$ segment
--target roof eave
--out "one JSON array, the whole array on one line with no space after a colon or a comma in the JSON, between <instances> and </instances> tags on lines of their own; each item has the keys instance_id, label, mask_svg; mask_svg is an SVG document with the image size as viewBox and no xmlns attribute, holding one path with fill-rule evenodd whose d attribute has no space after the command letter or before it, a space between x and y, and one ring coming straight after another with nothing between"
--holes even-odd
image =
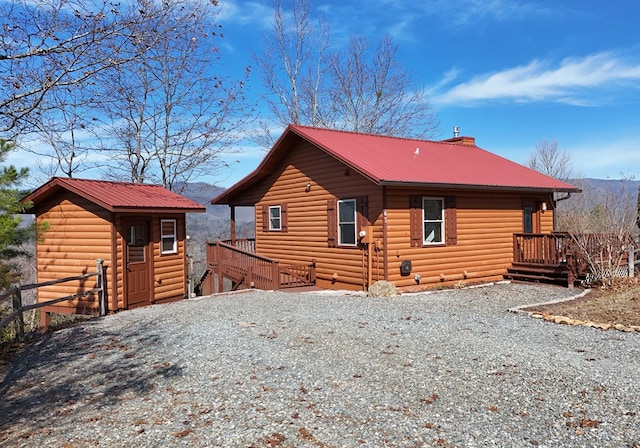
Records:
<instances>
[{"instance_id":1,"label":"roof eave","mask_svg":"<svg viewBox=\"0 0 640 448\"><path fill-rule=\"evenodd\" d=\"M193 212L198 213L202 213L206 212L206 207L193 208L173 207L175 208L167 207L144 207L144 214L178 213L189 213ZM131 207L113 206L109 211L116 213L140 213L141 209L140 207Z\"/></svg>"},{"instance_id":2,"label":"roof eave","mask_svg":"<svg viewBox=\"0 0 640 448\"><path fill-rule=\"evenodd\" d=\"M538 192L543 193L566 192L578 193L582 191L577 188L558 188L546 187L524 186L494 185L461 184L451 183L436 183L418 182L404 181L382 180L377 183L383 186L425 188L462 189L483 190L506 191Z\"/></svg>"}]
</instances>

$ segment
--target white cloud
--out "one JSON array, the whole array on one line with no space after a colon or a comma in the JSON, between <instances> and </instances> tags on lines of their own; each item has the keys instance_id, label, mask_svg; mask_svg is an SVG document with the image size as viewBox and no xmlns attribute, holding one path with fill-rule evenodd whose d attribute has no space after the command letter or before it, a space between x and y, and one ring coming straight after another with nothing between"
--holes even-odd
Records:
<instances>
[{"instance_id":1,"label":"white cloud","mask_svg":"<svg viewBox=\"0 0 640 448\"><path fill-rule=\"evenodd\" d=\"M550 63L535 60L526 65L512 68L499 72L477 76L469 81L459 84L444 92L433 91L432 100L434 104L476 105L477 103L498 100L508 100L522 102L552 101L573 104L586 104L591 102L585 94L594 88L608 88L627 84L634 86L640 79L640 63L628 63L611 53L604 52L595 54L582 58L569 58L562 60L557 67L552 67Z\"/></svg>"},{"instance_id":2,"label":"white cloud","mask_svg":"<svg viewBox=\"0 0 640 448\"><path fill-rule=\"evenodd\" d=\"M636 140L632 137L624 137L617 140L613 139L609 140L580 142L568 146L567 150L571 157L575 169L586 177L605 179L607 178L618 179L622 176L632 176L635 180L640 180L640 154Z\"/></svg>"},{"instance_id":3,"label":"white cloud","mask_svg":"<svg viewBox=\"0 0 640 448\"><path fill-rule=\"evenodd\" d=\"M225 0L219 2L218 17L219 21L224 25L232 23L238 25L256 25L261 28L266 29L270 27L273 16L273 11L268 3L250 2L246 2L235 0Z\"/></svg>"}]
</instances>

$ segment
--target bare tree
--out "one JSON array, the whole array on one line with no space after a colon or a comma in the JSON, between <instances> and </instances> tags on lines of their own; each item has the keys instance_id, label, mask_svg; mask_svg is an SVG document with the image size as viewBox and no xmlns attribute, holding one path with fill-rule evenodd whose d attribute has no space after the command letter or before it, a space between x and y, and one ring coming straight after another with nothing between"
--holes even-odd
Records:
<instances>
[{"instance_id":1,"label":"bare tree","mask_svg":"<svg viewBox=\"0 0 640 448\"><path fill-rule=\"evenodd\" d=\"M221 73L216 39L220 38L219 27L213 23L214 13L210 2L202 0L163 2L159 7L163 10L142 28L131 30L133 34L144 36L136 45L146 47L146 39L160 42L144 52L131 49L142 54L138 58L120 66L107 74L103 91L107 96L100 101L106 121L102 130L112 137L112 145L107 150L112 161L108 163L110 177L125 178L134 182L154 182L174 190L200 174L212 174L226 164L221 153L230 151L245 120L243 94L244 80L235 83Z\"/></svg>"},{"instance_id":2,"label":"bare tree","mask_svg":"<svg viewBox=\"0 0 640 448\"><path fill-rule=\"evenodd\" d=\"M132 22L144 22L148 19L141 6L125 7L107 0L98 1L68 0L5 0L2 5L2 16L0 20L0 123L0 131L12 139L25 130L30 130L33 122L37 122L40 114L52 109L59 110L67 104L51 99L51 92L61 88L80 88L97 74L131 60L148 49L140 46L126 46L140 37L130 33ZM135 48L135 52L126 51Z\"/></svg>"},{"instance_id":3,"label":"bare tree","mask_svg":"<svg viewBox=\"0 0 640 448\"><path fill-rule=\"evenodd\" d=\"M320 96L323 92L325 55L329 46L329 28L321 18L316 27L312 24L309 15L309 6L306 0L294 0L288 14L281 0L273 0L274 13L271 32L265 35L263 55L254 55L254 59L261 72L265 86L270 94L267 104L272 115L279 124L304 124L318 126L324 124L319 115ZM268 123L261 122L261 126L264 132L264 138L256 138L260 143L269 147L273 142Z\"/></svg>"},{"instance_id":4,"label":"bare tree","mask_svg":"<svg viewBox=\"0 0 640 448\"><path fill-rule=\"evenodd\" d=\"M637 236L637 201L630 186L630 178L624 176L618 181L584 182L582 193L568 200L558 218L559 229L569 233L591 274L591 282L611 287L616 277L627 273L627 268L621 266L633 241Z\"/></svg>"},{"instance_id":5,"label":"bare tree","mask_svg":"<svg viewBox=\"0 0 640 448\"><path fill-rule=\"evenodd\" d=\"M560 149L556 140L549 141L544 139L536 144L535 149L530 156L526 164L531 168L542 173L560 180L567 181L575 177L575 173L573 169L571 157L569 153Z\"/></svg>"},{"instance_id":6,"label":"bare tree","mask_svg":"<svg viewBox=\"0 0 640 448\"><path fill-rule=\"evenodd\" d=\"M344 129L371 133L418 137L430 137L438 127L438 122L424 90L417 87L407 72L403 70L396 57L397 47L390 38L385 38L372 50L365 38L353 36L347 49L330 51L329 27L320 19L315 27L311 23L308 0L293 0L286 6L279 0L275 0L273 26L271 32L266 35L263 55L254 57L259 68L268 94L265 100L277 124L283 127L290 123ZM263 139L255 139L267 147L274 142L267 125L263 125Z\"/></svg>"},{"instance_id":7,"label":"bare tree","mask_svg":"<svg viewBox=\"0 0 640 448\"><path fill-rule=\"evenodd\" d=\"M383 38L375 49L370 48L368 41L363 36L353 36L346 51L334 52L329 61L328 69L331 76L330 101L323 106L330 110L332 119L329 124L333 127L368 133L418 137L427 137L432 135L437 126L437 121L424 90L417 89L408 73L404 71L396 57L397 47L390 37Z\"/></svg>"}]
</instances>

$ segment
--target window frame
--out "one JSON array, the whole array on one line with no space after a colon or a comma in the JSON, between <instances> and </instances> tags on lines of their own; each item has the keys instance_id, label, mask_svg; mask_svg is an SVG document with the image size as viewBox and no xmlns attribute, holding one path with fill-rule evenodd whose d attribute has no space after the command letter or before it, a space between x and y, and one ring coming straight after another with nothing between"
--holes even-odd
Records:
<instances>
[{"instance_id":1,"label":"window frame","mask_svg":"<svg viewBox=\"0 0 640 448\"><path fill-rule=\"evenodd\" d=\"M282 230L282 209L281 205L276 205L274 206L269 206L268 209L268 214L267 218L268 220L268 230L271 231L277 231L281 232ZM273 219L277 219L279 224L277 228L272 225L272 221ZM278 214L277 218L276 218L272 216L272 210L277 210Z\"/></svg>"},{"instance_id":2,"label":"window frame","mask_svg":"<svg viewBox=\"0 0 640 448\"><path fill-rule=\"evenodd\" d=\"M177 254L178 252L177 223L177 219L160 219L160 249L161 255L170 255ZM173 227L173 234L164 234L164 223L171 223ZM172 249L165 249L165 240L173 240Z\"/></svg>"},{"instance_id":3,"label":"window frame","mask_svg":"<svg viewBox=\"0 0 640 448\"><path fill-rule=\"evenodd\" d=\"M354 197L350 199L343 199L337 200L336 207L337 229L337 245L341 247L358 247L358 218L357 201ZM341 205L347 203L353 203L353 221L341 221ZM344 241L343 227L347 225L353 225L353 243Z\"/></svg>"},{"instance_id":4,"label":"window frame","mask_svg":"<svg viewBox=\"0 0 640 448\"><path fill-rule=\"evenodd\" d=\"M422 239L422 246L436 246L445 245L447 240L446 239L445 231L446 227L445 222L445 197L426 196L422 196L421 205L421 217ZM440 219L434 220L425 218L425 201L438 201L440 204ZM431 241L427 240L427 236L425 230L425 224L430 223L440 223L440 241Z\"/></svg>"}]
</instances>

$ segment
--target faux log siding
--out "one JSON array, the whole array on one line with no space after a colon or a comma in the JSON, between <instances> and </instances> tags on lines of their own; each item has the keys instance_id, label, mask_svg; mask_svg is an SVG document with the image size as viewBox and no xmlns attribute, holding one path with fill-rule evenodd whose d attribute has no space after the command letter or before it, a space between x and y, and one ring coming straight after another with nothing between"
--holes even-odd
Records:
<instances>
[{"instance_id":1,"label":"faux log siding","mask_svg":"<svg viewBox=\"0 0 640 448\"><path fill-rule=\"evenodd\" d=\"M112 267L112 272L115 276L115 287L107 293L109 293L110 304L116 302L116 309L119 310L125 309L124 269L125 269L125 263L124 259L125 255L125 241L121 234L121 230L116 233L115 240L115 261ZM118 214L115 219L116 230L117 229L122 229L122 215Z\"/></svg>"},{"instance_id":2,"label":"faux log siding","mask_svg":"<svg viewBox=\"0 0 640 448\"><path fill-rule=\"evenodd\" d=\"M353 172L330 156L306 143L288 154L283 162L284 169L269 176L255 190L267 192L256 205L256 249L259 254L278 259L283 264L308 264L315 259L317 282L319 286L341 287L351 289L361 289L364 281L367 269L363 262L366 258L364 249L360 247L352 248L329 248L327 242L327 200L332 198L345 199L368 196L368 218L370 223L381 220L382 208L382 197L381 188ZM278 205L287 202L288 210L288 232L262 232L262 205ZM373 273L382 272L382 268L376 265L374 256ZM305 192L306 184L311 182L311 191ZM333 282L332 275L337 273L337 281Z\"/></svg>"},{"instance_id":3,"label":"faux log siding","mask_svg":"<svg viewBox=\"0 0 640 448\"><path fill-rule=\"evenodd\" d=\"M186 291L185 252L185 224L184 215L173 215L171 216L154 216L151 223L153 239L153 246L152 250L154 259L153 270L154 285L153 288L154 296L152 302L165 302L185 297ZM176 219L177 235L178 241L176 254L161 254L160 225L161 219Z\"/></svg>"},{"instance_id":4,"label":"faux log siding","mask_svg":"<svg viewBox=\"0 0 640 448\"><path fill-rule=\"evenodd\" d=\"M110 221L110 214L102 208L71 193L67 193L56 202L49 202L38 207L38 222L48 222L49 230L43 234L43 241L37 245L37 281L42 282L94 272L96 268L95 259L100 258L104 259L107 266L111 266L111 249L110 244L112 227ZM82 288L79 281L38 288L37 301L45 301L77 293ZM57 306L72 309L78 307L97 309L97 300L79 299L59 304ZM91 289L95 287L96 281L95 277L87 280L84 289ZM107 270L107 281L110 281L111 271Z\"/></svg>"},{"instance_id":5,"label":"faux log siding","mask_svg":"<svg viewBox=\"0 0 640 448\"><path fill-rule=\"evenodd\" d=\"M394 189L389 191L388 206L389 280L400 287L415 286L414 275L418 273L421 277L420 285L449 284L462 280L469 282L501 279L513 259L512 234L522 231L522 195L507 193L465 192L456 192L458 237L456 245L446 246L431 246L412 248L410 244L409 211L409 196L413 194L429 196L441 196L450 195L452 191L428 190L408 190ZM400 276L400 265L402 260L412 260L413 268L410 276ZM549 222L552 222L552 213L550 209L541 216L542 229L550 229ZM546 198L530 198L542 201Z\"/></svg>"}]
</instances>

